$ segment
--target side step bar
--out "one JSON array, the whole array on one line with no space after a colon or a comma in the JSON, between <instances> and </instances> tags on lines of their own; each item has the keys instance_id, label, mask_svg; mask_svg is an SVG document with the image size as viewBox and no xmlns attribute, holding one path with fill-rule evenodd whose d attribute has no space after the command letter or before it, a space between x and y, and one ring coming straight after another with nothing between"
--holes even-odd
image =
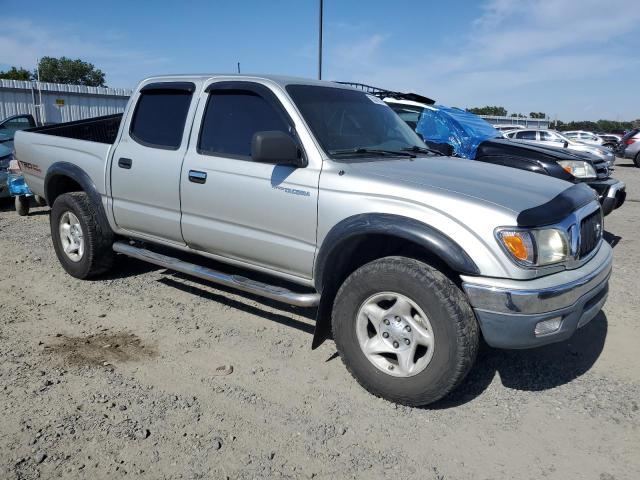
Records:
<instances>
[{"instance_id":1,"label":"side step bar","mask_svg":"<svg viewBox=\"0 0 640 480\"><path fill-rule=\"evenodd\" d=\"M296 293L282 287L266 284L238 275L231 275L161 254L142 248L135 247L123 242L116 242L112 245L114 251L158 266L190 275L219 284L288 304L304 307L311 307L319 305L320 293Z\"/></svg>"}]
</instances>

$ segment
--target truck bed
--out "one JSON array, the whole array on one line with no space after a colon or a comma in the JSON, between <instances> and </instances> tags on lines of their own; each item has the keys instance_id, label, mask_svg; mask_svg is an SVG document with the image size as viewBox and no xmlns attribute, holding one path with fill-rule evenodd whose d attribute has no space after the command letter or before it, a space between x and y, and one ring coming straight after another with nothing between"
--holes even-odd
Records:
<instances>
[{"instance_id":1,"label":"truck bed","mask_svg":"<svg viewBox=\"0 0 640 480\"><path fill-rule=\"evenodd\" d=\"M111 115L64 123L33 128L27 131L31 132L88 141L107 144L114 144L122 118L122 114Z\"/></svg>"},{"instance_id":2,"label":"truck bed","mask_svg":"<svg viewBox=\"0 0 640 480\"><path fill-rule=\"evenodd\" d=\"M22 171L29 186L35 194L45 197L44 181L47 172L54 163L77 165L88 175L100 194L104 196L106 191L105 182L107 160L111 149L115 143L122 118L122 114L117 114L77 121L39 127L17 132L15 139L16 157L20 162Z\"/></svg>"}]
</instances>

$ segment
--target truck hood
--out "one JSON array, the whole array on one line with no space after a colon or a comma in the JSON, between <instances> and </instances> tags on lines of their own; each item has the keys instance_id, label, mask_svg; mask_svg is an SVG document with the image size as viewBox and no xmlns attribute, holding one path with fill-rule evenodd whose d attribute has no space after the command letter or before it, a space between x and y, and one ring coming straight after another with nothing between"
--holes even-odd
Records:
<instances>
[{"instance_id":1,"label":"truck hood","mask_svg":"<svg viewBox=\"0 0 640 480\"><path fill-rule=\"evenodd\" d=\"M421 189L446 191L453 195L462 196L489 203L518 214L525 210L545 204L570 187L571 183L544 175L508 167L448 157L418 157L414 159L363 159L351 164L355 172L360 176L367 176L383 178L396 183L401 183Z\"/></svg>"},{"instance_id":2,"label":"truck hood","mask_svg":"<svg viewBox=\"0 0 640 480\"><path fill-rule=\"evenodd\" d=\"M514 139L507 139L506 138L489 140L483 143L490 145L499 149L503 149L512 153L515 151L522 153L528 158L534 155L542 155L548 157L552 157L556 160L586 160L591 162L600 161L600 158L586 151L569 150L561 145L557 146L534 144L526 141Z\"/></svg>"}]
</instances>

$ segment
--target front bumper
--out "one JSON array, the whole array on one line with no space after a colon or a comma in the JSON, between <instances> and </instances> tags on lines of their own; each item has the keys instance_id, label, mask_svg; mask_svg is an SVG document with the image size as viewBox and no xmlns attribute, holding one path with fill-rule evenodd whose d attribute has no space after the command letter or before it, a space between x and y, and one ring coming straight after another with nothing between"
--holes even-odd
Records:
<instances>
[{"instance_id":1,"label":"front bumper","mask_svg":"<svg viewBox=\"0 0 640 480\"><path fill-rule=\"evenodd\" d=\"M613 256L611 247L604 241L597 254L583 266L574 270L567 270L533 280L521 281L463 276L463 288L467 295L476 315L486 342L493 347L518 349L535 347L568 339L579 328L585 325L597 315L606 301L608 290L608 281L611 273ZM541 322L554 320L559 318L559 327L553 332L536 335L536 326Z\"/></svg>"},{"instance_id":2,"label":"front bumper","mask_svg":"<svg viewBox=\"0 0 640 480\"><path fill-rule=\"evenodd\" d=\"M586 183L597 192L601 206L602 204L603 215L607 215L624 204L626 197L626 187L624 183L613 178L611 178L604 180L598 180Z\"/></svg>"}]
</instances>

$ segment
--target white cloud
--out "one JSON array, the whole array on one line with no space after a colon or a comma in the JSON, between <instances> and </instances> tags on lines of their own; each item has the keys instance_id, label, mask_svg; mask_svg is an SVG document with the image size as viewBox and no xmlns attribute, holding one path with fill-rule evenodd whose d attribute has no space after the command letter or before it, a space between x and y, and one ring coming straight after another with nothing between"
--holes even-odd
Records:
<instances>
[{"instance_id":1,"label":"white cloud","mask_svg":"<svg viewBox=\"0 0 640 480\"><path fill-rule=\"evenodd\" d=\"M57 24L53 27L35 23L29 20L16 18L0 18L0 64L19 66L30 69L35 68L38 58L45 56L80 58L94 64L107 74L107 85L117 87L132 87L135 81L146 74L146 70L169 62L166 58L129 48L125 35L115 30L108 30L102 35L94 36L90 39L81 37L75 33L77 29L70 25Z\"/></svg>"},{"instance_id":2,"label":"white cloud","mask_svg":"<svg viewBox=\"0 0 640 480\"><path fill-rule=\"evenodd\" d=\"M438 53L413 55L391 50L386 43L387 37L382 31L339 46L335 50L349 52L363 52L363 56L340 53L329 62L331 77L361 79L364 83L379 84L388 88L420 91L441 101L460 106L500 103L515 111L545 110L559 113L565 117L584 114L583 108L577 111L575 96L584 93L572 91L578 80L599 78L605 80L632 72L637 77L640 66L640 55L626 55L618 49L617 40L631 33L637 33L636 38L640 38L640 9L631 8L627 0L609 0L606 5L597 0L489 0L483 6L481 15L467 26L467 32L457 47L438 47ZM639 115L632 105L623 105L613 113L605 100L589 98L588 102L595 105L588 115L618 115L623 108L629 118ZM525 95L517 91L522 87L533 87L553 83L555 92L536 95L530 88ZM633 81L630 74L628 82L630 89ZM639 40L633 54L640 48ZM462 32L466 26L458 25ZM561 89L566 99L559 95Z\"/></svg>"}]
</instances>

